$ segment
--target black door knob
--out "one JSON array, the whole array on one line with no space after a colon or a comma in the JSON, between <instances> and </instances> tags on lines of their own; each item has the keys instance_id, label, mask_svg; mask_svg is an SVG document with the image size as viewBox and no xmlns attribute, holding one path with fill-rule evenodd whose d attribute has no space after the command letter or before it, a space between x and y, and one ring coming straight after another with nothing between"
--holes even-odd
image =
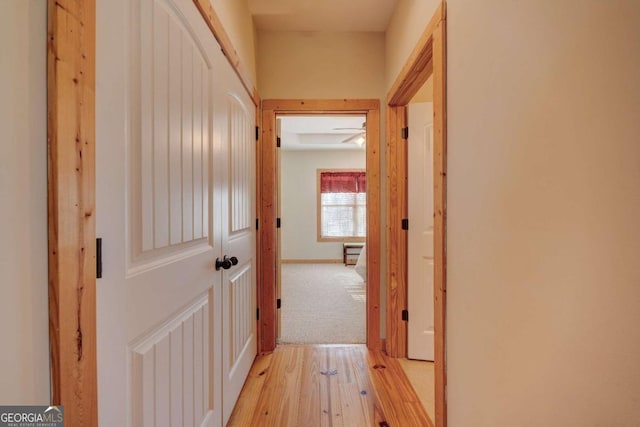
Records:
<instances>
[{"instance_id":1,"label":"black door knob","mask_svg":"<svg viewBox=\"0 0 640 427\"><path fill-rule=\"evenodd\" d=\"M233 256L229 258L230 261L233 266L237 265L238 264L238 260L237 257Z\"/></svg>"},{"instance_id":2,"label":"black door knob","mask_svg":"<svg viewBox=\"0 0 640 427\"><path fill-rule=\"evenodd\" d=\"M222 261L220 258L216 258L215 265L216 272L222 268L223 269L230 269L232 265L232 261L225 255Z\"/></svg>"}]
</instances>

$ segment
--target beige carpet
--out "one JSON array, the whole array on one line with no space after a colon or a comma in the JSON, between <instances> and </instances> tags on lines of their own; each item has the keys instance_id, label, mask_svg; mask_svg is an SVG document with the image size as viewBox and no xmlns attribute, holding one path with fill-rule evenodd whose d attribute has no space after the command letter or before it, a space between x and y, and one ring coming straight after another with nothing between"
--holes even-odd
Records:
<instances>
[{"instance_id":1,"label":"beige carpet","mask_svg":"<svg viewBox=\"0 0 640 427\"><path fill-rule=\"evenodd\" d=\"M329 344L341 344L366 343L366 305L365 284L351 266L347 267L342 264L282 264L282 304L281 313L282 321L280 343Z\"/></svg>"}]
</instances>

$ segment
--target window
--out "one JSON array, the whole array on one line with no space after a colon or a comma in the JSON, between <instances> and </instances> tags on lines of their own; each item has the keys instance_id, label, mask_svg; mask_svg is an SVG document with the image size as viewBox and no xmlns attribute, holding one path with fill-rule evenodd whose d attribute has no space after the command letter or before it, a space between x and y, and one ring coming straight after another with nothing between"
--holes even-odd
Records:
<instances>
[{"instance_id":1,"label":"window","mask_svg":"<svg viewBox=\"0 0 640 427\"><path fill-rule=\"evenodd\" d=\"M361 170L318 170L318 241L364 241L366 236L366 172Z\"/></svg>"}]
</instances>

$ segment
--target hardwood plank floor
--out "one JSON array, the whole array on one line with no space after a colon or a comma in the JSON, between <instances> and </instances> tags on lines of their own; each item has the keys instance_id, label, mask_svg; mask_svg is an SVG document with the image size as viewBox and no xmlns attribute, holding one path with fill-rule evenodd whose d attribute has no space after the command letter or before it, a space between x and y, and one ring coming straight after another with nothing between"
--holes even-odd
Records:
<instances>
[{"instance_id":1,"label":"hardwood plank floor","mask_svg":"<svg viewBox=\"0 0 640 427\"><path fill-rule=\"evenodd\" d=\"M258 356L255 362L227 426L271 426L284 427L313 426L350 427L366 426L429 427L433 426L398 361L379 352L369 351L365 345L279 345L272 354Z\"/></svg>"},{"instance_id":2,"label":"hardwood plank floor","mask_svg":"<svg viewBox=\"0 0 640 427\"><path fill-rule=\"evenodd\" d=\"M412 360L404 358L399 358L398 361L414 389L431 420L435 423L435 388L434 379L435 371L434 362L421 361L417 360Z\"/></svg>"}]
</instances>

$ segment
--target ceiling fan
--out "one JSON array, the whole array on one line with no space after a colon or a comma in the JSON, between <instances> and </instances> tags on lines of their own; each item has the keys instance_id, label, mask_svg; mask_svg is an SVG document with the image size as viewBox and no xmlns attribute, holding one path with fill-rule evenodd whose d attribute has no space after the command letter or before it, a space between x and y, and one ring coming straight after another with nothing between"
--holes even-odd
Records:
<instances>
[{"instance_id":1,"label":"ceiling fan","mask_svg":"<svg viewBox=\"0 0 640 427\"><path fill-rule=\"evenodd\" d=\"M342 141L340 143L355 143L356 145L361 146L366 142L366 122L363 122L360 128L349 127L343 128L333 128L333 130L355 130L359 131L355 133Z\"/></svg>"}]
</instances>

